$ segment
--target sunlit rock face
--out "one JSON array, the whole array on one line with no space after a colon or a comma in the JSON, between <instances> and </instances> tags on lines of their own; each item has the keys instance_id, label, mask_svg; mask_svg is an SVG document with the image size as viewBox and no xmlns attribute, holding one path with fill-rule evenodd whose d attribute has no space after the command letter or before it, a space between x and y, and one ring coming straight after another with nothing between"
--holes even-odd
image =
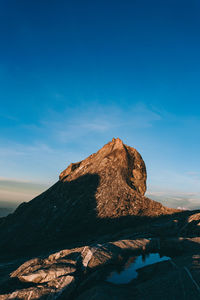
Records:
<instances>
[{"instance_id":1,"label":"sunlit rock face","mask_svg":"<svg viewBox=\"0 0 200 300\"><path fill-rule=\"evenodd\" d=\"M91 176L91 182L93 177L98 181L97 189L94 192L97 216L101 218L110 217L117 217L125 215L137 213L140 206L135 197L139 197L143 196L146 190L146 169L145 164L141 156L134 148L124 145L122 141L118 138L112 140L96 153L92 155L80 162L72 164L61 173L59 178L61 182L72 182L84 176Z\"/></svg>"},{"instance_id":2,"label":"sunlit rock face","mask_svg":"<svg viewBox=\"0 0 200 300\"><path fill-rule=\"evenodd\" d=\"M0 219L0 250L25 248L32 246L36 247L51 246L64 241L79 240L83 241L87 236L94 237L111 232L115 232L130 225L134 225L135 218L146 216L151 217L173 212L159 203L149 199L144 196L146 189L146 170L144 162L140 154L133 148L124 144L119 138L117 138L108 143L96 153L91 155L83 161L71 164L60 174L59 181L43 193L29 202L21 204L14 213L5 218Z\"/></svg>"},{"instance_id":3,"label":"sunlit rock face","mask_svg":"<svg viewBox=\"0 0 200 300\"><path fill-rule=\"evenodd\" d=\"M113 140L107 144L101 149L97 153L93 154L81 162L75 163L70 164L59 176L60 180L67 181L71 181L76 179L81 176L88 174L98 174L101 180L100 183L99 188L109 181L109 183L118 184L122 183L126 185L128 184L130 188L142 195L144 195L146 188L146 179L147 177L145 164L140 154L133 148L126 145L118 138L117 139L113 138Z\"/></svg>"}]
</instances>

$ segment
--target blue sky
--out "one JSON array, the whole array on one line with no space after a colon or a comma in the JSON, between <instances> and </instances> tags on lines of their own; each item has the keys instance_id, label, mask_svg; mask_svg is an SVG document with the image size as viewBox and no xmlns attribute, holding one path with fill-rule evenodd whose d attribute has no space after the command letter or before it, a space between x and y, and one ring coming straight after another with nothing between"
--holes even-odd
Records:
<instances>
[{"instance_id":1,"label":"blue sky","mask_svg":"<svg viewBox=\"0 0 200 300\"><path fill-rule=\"evenodd\" d=\"M200 126L200 2L196 0L186 1L150 1L146 0L124 1L34 1L18 0L2 1L0 12L0 168L0 203L6 205L29 200L57 180L59 174L69 163L81 160L97 150L114 137L120 137L125 143L136 148L142 155L146 163L148 174L148 196L172 207L200 208L200 162L199 158L200 142L199 136Z\"/></svg>"}]
</instances>

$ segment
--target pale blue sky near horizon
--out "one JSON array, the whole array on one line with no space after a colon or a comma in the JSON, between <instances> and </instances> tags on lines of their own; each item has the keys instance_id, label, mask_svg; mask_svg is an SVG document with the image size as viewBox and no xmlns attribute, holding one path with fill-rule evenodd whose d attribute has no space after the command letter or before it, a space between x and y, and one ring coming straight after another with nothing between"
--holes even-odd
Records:
<instances>
[{"instance_id":1,"label":"pale blue sky near horizon","mask_svg":"<svg viewBox=\"0 0 200 300\"><path fill-rule=\"evenodd\" d=\"M127 144L136 148L141 154L146 164L148 176L148 196L171 207L200 208L200 162L199 158L200 142L199 136L200 124L200 2L196 0L188 1L171 0L99 1L48 1L2 0L0 4L0 126L0 206L13 205L24 201L28 201L58 180L59 173L69 164L83 159L95 152L114 137L119 137Z\"/></svg>"}]
</instances>

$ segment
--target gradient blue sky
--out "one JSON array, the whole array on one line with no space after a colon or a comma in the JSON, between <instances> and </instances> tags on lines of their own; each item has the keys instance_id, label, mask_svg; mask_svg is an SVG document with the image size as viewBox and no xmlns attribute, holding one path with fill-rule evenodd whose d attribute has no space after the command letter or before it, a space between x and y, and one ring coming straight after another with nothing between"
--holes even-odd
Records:
<instances>
[{"instance_id":1,"label":"gradient blue sky","mask_svg":"<svg viewBox=\"0 0 200 300\"><path fill-rule=\"evenodd\" d=\"M176 0L158 1L141 0L105 1L66 1L0 0L0 147L0 203L7 205L29 200L57 180L60 172L71 162L79 161L97 150L114 137L119 137L126 143L136 148L142 155L146 163L148 174L148 195L168 206L194 208L200 207L200 141L199 137L200 127L200 4L199 0L183 1Z\"/></svg>"}]
</instances>

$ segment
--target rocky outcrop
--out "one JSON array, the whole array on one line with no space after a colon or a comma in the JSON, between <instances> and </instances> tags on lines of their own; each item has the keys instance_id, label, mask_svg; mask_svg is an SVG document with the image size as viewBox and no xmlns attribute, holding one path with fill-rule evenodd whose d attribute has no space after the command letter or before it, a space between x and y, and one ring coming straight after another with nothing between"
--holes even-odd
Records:
<instances>
[{"instance_id":1,"label":"rocky outcrop","mask_svg":"<svg viewBox=\"0 0 200 300\"><path fill-rule=\"evenodd\" d=\"M59 243L63 243L63 245L80 240L83 242L89 239L94 239L101 235L108 233L114 233L131 226L135 227L139 224L143 224L145 219L146 224L152 221L152 217L173 213L175 210L170 209L163 206L159 203L145 197L144 194L146 190L146 170L144 162L140 154L133 148L126 145L119 139L114 139L96 153L91 155L83 161L71 164L60 174L59 181L46 191L28 203L24 203L19 206L14 213L5 218L0 219L0 249L5 252L11 249L15 251L30 248L33 250L40 247L44 249L45 247L50 249Z\"/></svg>"},{"instance_id":2,"label":"rocky outcrop","mask_svg":"<svg viewBox=\"0 0 200 300\"><path fill-rule=\"evenodd\" d=\"M168 299L167 295L176 296L174 299L184 299L184 294L190 299L199 299L200 284L199 277L200 273L199 262L200 238L167 238L163 239L155 238L148 238L132 239L122 239L102 244L87 245L83 247L62 250L52 254L43 259L39 258L32 259L24 263L11 273L7 283L0 285L0 300L13 299L22 299L26 300L35 299L78 299L82 300L87 299L106 299L108 293L111 299L122 299L126 296L127 299L134 297L134 299ZM127 262L130 257L151 252L153 251L172 256L171 261L160 262L138 270L138 279L125 285L118 285L107 282L106 279L109 273ZM14 291L8 292L13 289L13 281L15 285ZM7 285L7 289L3 288Z\"/></svg>"},{"instance_id":3,"label":"rocky outcrop","mask_svg":"<svg viewBox=\"0 0 200 300\"><path fill-rule=\"evenodd\" d=\"M118 138L113 140L102 148L97 153L93 154L86 159L80 162L71 164L60 174L59 179L63 181L67 181L69 182L87 174L98 174L101 180L99 189L102 183L102 185L112 181L113 184L122 182L126 182L131 188L143 196L146 191L146 179L147 177L145 164L140 154L133 148L123 144L123 142Z\"/></svg>"},{"instance_id":4,"label":"rocky outcrop","mask_svg":"<svg viewBox=\"0 0 200 300\"><path fill-rule=\"evenodd\" d=\"M188 219L186 223L184 224L180 230L181 234L188 235L200 235L200 212L197 212L188 217Z\"/></svg>"},{"instance_id":5,"label":"rocky outcrop","mask_svg":"<svg viewBox=\"0 0 200 300\"><path fill-rule=\"evenodd\" d=\"M37 299L41 297L44 299L56 299L63 295L66 299L70 299L74 293L78 288L82 289L86 285L93 280L100 270L100 277L102 276L102 272L106 266L110 265L118 260L123 255L123 251L128 249L132 251L143 251L147 248L150 241L149 239L138 239L128 243L125 241L101 244L96 244L89 246L71 249L67 249L54 253L43 259L35 258L27 261L10 274L10 278L19 280L18 286L16 285L15 291L10 293L6 292L0 294L0 300L9 299ZM29 287L24 286L28 283L33 285ZM0 286L0 290L4 290L2 286ZM10 283L12 290L12 280ZM6 282L4 284L5 287Z\"/></svg>"},{"instance_id":6,"label":"rocky outcrop","mask_svg":"<svg viewBox=\"0 0 200 300\"><path fill-rule=\"evenodd\" d=\"M0 295L0 300L15 299L22 299L26 300L37 299L57 299L63 295L64 292L66 298L67 297L70 296L75 287L75 280L74 276L66 275L68 276L62 276L55 278L55 279L48 282L44 285L40 285L34 286L27 288L22 288L11 293L7 293L3 294Z\"/></svg>"}]
</instances>

